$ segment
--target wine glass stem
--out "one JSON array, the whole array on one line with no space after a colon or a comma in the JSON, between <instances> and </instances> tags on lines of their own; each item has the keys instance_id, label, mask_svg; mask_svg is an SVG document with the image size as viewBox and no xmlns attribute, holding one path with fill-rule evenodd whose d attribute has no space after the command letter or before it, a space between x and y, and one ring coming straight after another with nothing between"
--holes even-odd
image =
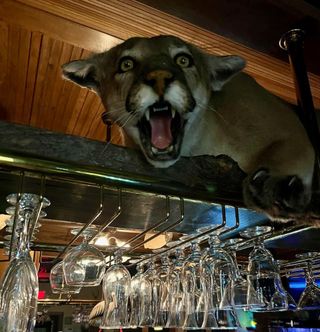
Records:
<instances>
[{"instance_id":1,"label":"wine glass stem","mask_svg":"<svg viewBox=\"0 0 320 332\"><path fill-rule=\"evenodd\" d=\"M116 264L121 264L122 262L122 254L121 252L117 252L115 253L114 262Z\"/></svg>"},{"instance_id":2,"label":"wine glass stem","mask_svg":"<svg viewBox=\"0 0 320 332\"><path fill-rule=\"evenodd\" d=\"M305 270L306 276L307 285L314 283L314 279L313 274L312 265L311 261L307 261L307 269Z\"/></svg>"},{"instance_id":3,"label":"wine glass stem","mask_svg":"<svg viewBox=\"0 0 320 332\"><path fill-rule=\"evenodd\" d=\"M20 233L18 238L19 238L18 242L18 246L16 255L19 256L25 254L29 249L29 243L30 235L28 234L29 226L30 221L32 213L31 214L30 210L25 210L27 211L23 211L23 218L21 221L22 223Z\"/></svg>"}]
</instances>

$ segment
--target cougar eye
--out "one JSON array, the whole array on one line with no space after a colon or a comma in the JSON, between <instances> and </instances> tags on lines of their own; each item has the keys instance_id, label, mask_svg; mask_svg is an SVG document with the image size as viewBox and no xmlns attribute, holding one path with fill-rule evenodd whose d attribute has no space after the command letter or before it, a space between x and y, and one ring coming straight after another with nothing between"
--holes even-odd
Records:
<instances>
[{"instance_id":1,"label":"cougar eye","mask_svg":"<svg viewBox=\"0 0 320 332\"><path fill-rule=\"evenodd\" d=\"M190 55L183 53L184 54L179 54L175 57L175 61L181 68L185 68L189 67L193 65L193 61Z\"/></svg>"},{"instance_id":2,"label":"cougar eye","mask_svg":"<svg viewBox=\"0 0 320 332\"><path fill-rule=\"evenodd\" d=\"M119 72L126 72L134 68L135 62L131 57L123 57L125 58L121 59L119 67Z\"/></svg>"}]
</instances>

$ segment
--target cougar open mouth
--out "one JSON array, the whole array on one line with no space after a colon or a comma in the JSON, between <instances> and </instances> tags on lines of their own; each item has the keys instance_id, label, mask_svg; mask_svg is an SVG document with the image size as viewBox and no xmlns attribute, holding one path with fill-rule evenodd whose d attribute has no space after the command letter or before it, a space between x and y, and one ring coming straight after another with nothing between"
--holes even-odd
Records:
<instances>
[{"instance_id":1,"label":"cougar open mouth","mask_svg":"<svg viewBox=\"0 0 320 332\"><path fill-rule=\"evenodd\" d=\"M179 113L171 107L170 103L164 101L158 102L150 106L146 111L144 115L138 124L138 129L139 127L141 141L149 158L156 160L168 160L176 158L179 155L181 142L183 135L184 122Z\"/></svg>"}]
</instances>

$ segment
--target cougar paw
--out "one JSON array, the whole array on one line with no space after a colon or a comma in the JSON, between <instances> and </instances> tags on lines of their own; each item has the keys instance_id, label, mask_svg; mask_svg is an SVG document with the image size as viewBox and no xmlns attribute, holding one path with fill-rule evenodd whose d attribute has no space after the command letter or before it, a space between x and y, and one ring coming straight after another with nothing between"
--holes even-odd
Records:
<instances>
[{"instance_id":1,"label":"cougar paw","mask_svg":"<svg viewBox=\"0 0 320 332\"><path fill-rule=\"evenodd\" d=\"M271 175L268 169L262 168L247 177L244 181L243 192L246 205L250 208L266 212L273 218L287 218L296 214L302 213L305 209L310 200L311 193L309 189L305 186L300 178L296 175L283 177Z\"/></svg>"}]
</instances>

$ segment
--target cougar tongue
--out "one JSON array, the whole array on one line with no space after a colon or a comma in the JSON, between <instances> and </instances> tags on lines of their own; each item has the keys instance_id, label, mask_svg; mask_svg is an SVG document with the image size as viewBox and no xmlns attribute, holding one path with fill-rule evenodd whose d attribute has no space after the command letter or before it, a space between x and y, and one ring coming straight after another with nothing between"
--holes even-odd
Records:
<instances>
[{"instance_id":1,"label":"cougar tongue","mask_svg":"<svg viewBox=\"0 0 320 332\"><path fill-rule=\"evenodd\" d=\"M168 114L163 112L159 112L150 116L151 134L151 142L154 147L158 149L165 149L170 146L172 142L171 123L172 119L171 115Z\"/></svg>"}]
</instances>

